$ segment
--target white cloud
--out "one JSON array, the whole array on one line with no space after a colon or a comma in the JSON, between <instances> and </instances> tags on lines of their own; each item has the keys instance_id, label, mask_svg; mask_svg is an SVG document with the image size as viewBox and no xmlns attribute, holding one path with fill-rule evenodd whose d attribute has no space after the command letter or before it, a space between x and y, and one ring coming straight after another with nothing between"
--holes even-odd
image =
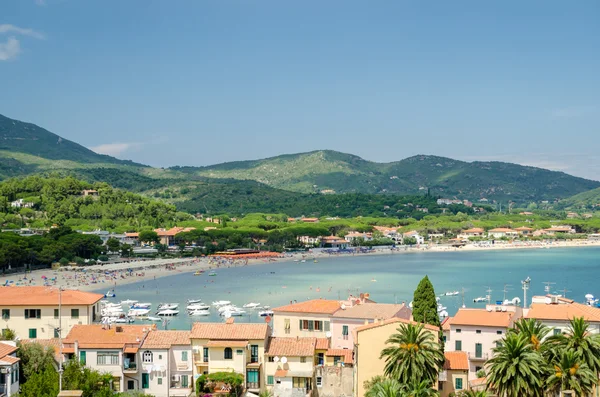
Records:
<instances>
[{"instance_id":1,"label":"white cloud","mask_svg":"<svg viewBox=\"0 0 600 397\"><path fill-rule=\"evenodd\" d=\"M573 106L555 109L551 113L553 118L576 118L585 116L596 113L600 110L600 107L593 105L583 105L581 106Z\"/></svg>"},{"instance_id":2,"label":"white cloud","mask_svg":"<svg viewBox=\"0 0 600 397\"><path fill-rule=\"evenodd\" d=\"M0 24L0 34L11 33L30 37L43 40L45 39L45 35L32 29L25 28L21 28L17 26L10 24Z\"/></svg>"},{"instance_id":3,"label":"white cloud","mask_svg":"<svg viewBox=\"0 0 600 397\"><path fill-rule=\"evenodd\" d=\"M19 41L14 37L9 37L6 42L0 42L0 61L6 61L11 60L17 57L21 50Z\"/></svg>"},{"instance_id":4,"label":"white cloud","mask_svg":"<svg viewBox=\"0 0 600 397\"><path fill-rule=\"evenodd\" d=\"M94 151L98 153L113 156L118 156L134 148L141 146L141 143L111 143L107 144L103 144L90 148Z\"/></svg>"}]
</instances>

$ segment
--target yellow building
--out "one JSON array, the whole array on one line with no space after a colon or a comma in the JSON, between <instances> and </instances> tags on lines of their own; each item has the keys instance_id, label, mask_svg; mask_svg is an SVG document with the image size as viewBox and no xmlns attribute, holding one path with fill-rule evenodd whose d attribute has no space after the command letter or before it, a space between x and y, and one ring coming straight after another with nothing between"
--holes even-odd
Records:
<instances>
[{"instance_id":1,"label":"yellow building","mask_svg":"<svg viewBox=\"0 0 600 397\"><path fill-rule=\"evenodd\" d=\"M60 294L58 288L35 286L25 286L23 287L8 287L0 288L0 310L1 314L0 329L9 329L14 330L20 339L47 339L59 337L59 323L62 328L63 337L76 325L84 325L91 324L100 313L99 302L104 295L74 290L63 290Z\"/></svg>"},{"instance_id":2,"label":"yellow building","mask_svg":"<svg viewBox=\"0 0 600 397\"><path fill-rule=\"evenodd\" d=\"M366 391L363 386L365 381L371 380L374 377L384 374L385 360L380 358L381 351L387 346L386 342L391 335L397 333L398 327L402 324L419 324L411 321L399 318L393 318L376 322L359 327L354 330L354 339L355 343L354 354L354 384L355 396L360 397L364 397ZM437 327L425 324L425 329L433 333L436 339L439 331Z\"/></svg>"},{"instance_id":3,"label":"yellow building","mask_svg":"<svg viewBox=\"0 0 600 397\"><path fill-rule=\"evenodd\" d=\"M273 330L274 337L292 337L325 338L328 333L331 332L331 318L333 314L341 308L341 303L335 300L316 299L292 304L272 309L274 313Z\"/></svg>"},{"instance_id":4,"label":"yellow building","mask_svg":"<svg viewBox=\"0 0 600 397\"><path fill-rule=\"evenodd\" d=\"M438 378L438 389L440 393L440 397L449 397L450 395L454 395L466 390L469 388L469 362L467 353L461 351L445 352L445 361L443 369Z\"/></svg>"},{"instance_id":5,"label":"yellow building","mask_svg":"<svg viewBox=\"0 0 600 397\"><path fill-rule=\"evenodd\" d=\"M235 372L243 375L245 380L245 387L251 391L258 391L265 388L264 370L263 366L265 351L271 331L267 324L236 324L233 318L229 318L225 323L194 323L192 329L190 337L192 348L194 364L194 377L215 372Z\"/></svg>"}]
</instances>

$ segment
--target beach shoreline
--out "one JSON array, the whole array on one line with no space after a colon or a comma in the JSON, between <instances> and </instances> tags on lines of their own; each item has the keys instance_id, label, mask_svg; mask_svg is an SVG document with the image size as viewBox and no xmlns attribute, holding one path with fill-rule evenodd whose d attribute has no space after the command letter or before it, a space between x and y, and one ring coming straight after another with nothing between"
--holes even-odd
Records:
<instances>
[{"instance_id":1,"label":"beach shoreline","mask_svg":"<svg viewBox=\"0 0 600 397\"><path fill-rule=\"evenodd\" d=\"M454 247L446 245L438 245L416 246L409 248L399 247L395 249L383 248L364 253L350 253L302 252L285 254L275 259L221 260L215 257L181 258L173 258L136 261L78 267L64 267L58 270L50 269L43 269L25 273L18 273L0 276L0 285L8 285L25 286L30 285L56 287L86 291L110 291L121 286L133 283L157 279L181 273L188 273L192 274L198 271L206 271L222 268L259 265L269 263L286 263L305 260L310 261L321 259L389 255L414 254L432 252L466 252L489 251L591 247L600 247L600 241L580 240L582 241L540 242L524 242L514 243L504 242L493 244L468 244L462 247Z\"/></svg>"}]
</instances>

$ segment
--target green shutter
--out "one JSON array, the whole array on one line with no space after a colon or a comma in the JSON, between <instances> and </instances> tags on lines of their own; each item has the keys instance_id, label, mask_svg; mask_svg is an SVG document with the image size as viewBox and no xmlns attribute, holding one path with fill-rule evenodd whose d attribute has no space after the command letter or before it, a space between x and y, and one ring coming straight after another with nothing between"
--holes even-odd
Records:
<instances>
[{"instance_id":1,"label":"green shutter","mask_svg":"<svg viewBox=\"0 0 600 397\"><path fill-rule=\"evenodd\" d=\"M349 329L347 325L343 325L342 334L343 335L345 336L349 334Z\"/></svg>"},{"instance_id":2,"label":"green shutter","mask_svg":"<svg viewBox=\"0 0 600 397\"><path fill-rule=\"evenodd\" d=\"M80 358L80 362L82 365L86 365L86 351L80 351L79 354Z\"/></svg>"},{"instance_id":3,"label":"green shutter","mask_svg":"<svg viewBox=\"0 0 600 397\"><path fill-rule=\"evenodd\" d=\"M273 385L274 383L274 376L268 376L267 379L267 384L269 385Z\"/></svg>"},{"instance_id":4,"label":"green shutter","mask_svg":"<svg viewBox=\"0 0 600 397\"><path fill-rule=\"evenodd\" d=\"M142 373L142 389L148 389L149 387L149 374L147 373Z\"/></svg>"},{"instance_id":5,"label":"green shutter","mask_svg":"<svg viewBox=\"0 0 600 397\"><path fill-rule=\"evenodd\" d=\"M480 343L476 343L475 346L475 352L476 358L482 358L482 344Z\"/></svg>"},{"instance_id":6,"label":"green shutter","mask_svg":"<svg viewBox=\"0 0 600 397\"><path fill-rule=\"evenodd\" d=\"M324 324L324 331L326 332L330 331L330 323L329 321L325 321Z\"/></svg>"},{"instance_id":7,"label":"green shutter","mask_svg":"<svg viewBox=\"0 0 600 397\"><path fill-rule=\"evenodd\" d=\"M181 375L181 384L182 388L187 388L188 386L188 376L186 375Z\"/></svg>"},{"instance_id":8,"label":"green shutter","mask_svg":"<svg viewBox=\"0 0 600 397\"><path fill-rule=\"evenodd\" d=\"M455 343L455 351L462 351L462 341L458 340L456 340Z\"/></svg>"},{"instance_id":9,"label":"green shutter","mask_svg":"<svg viewBox=\"0 0 600 397\"><path fill-rule=\"evenodd\" d=\"M456 378L455 381L455 390L462 390L463 388L463 379L461 378Z\"/></svg>"},{"instance_id":10,"label":"green shutter","mask_svg":"<svg viewBox=\"0 0 600 397\"><path fill-rule=\"evenodd\" d=\"M308 321L308 329L309 331L313 331L314 329L314 322L315 321L312 320Z\"/></svg>"},{"instance_id":11,"label":"green shutter","mask_svg":"<svg viewBox=\"0 0 600 397\"><path fill-rule=\"evenodd\" d=\"M37 338L37 329L33 328L34 329L29 329L29 337L30 339L34 339Z\"/></svg>"},{"instance_id":12,"label":"green shutter","mask_svg":"<svg viewBox=\"0 0 600 397\"><path fill-rule=\"evenodd\" d=\"M302 330L303 328L302 329L303 325L303 320L299 320L299 330Z\"/></svg>"},{"instance_id":13,"label":"green shutter","mask_svg":"<svg viewBox=\"0 0 600 397\"><path fill-rule=\"evenodd\" d=\"M182 361L188 361L188 352L186 351L182 351Z\"/></svg>"}]
</instances>

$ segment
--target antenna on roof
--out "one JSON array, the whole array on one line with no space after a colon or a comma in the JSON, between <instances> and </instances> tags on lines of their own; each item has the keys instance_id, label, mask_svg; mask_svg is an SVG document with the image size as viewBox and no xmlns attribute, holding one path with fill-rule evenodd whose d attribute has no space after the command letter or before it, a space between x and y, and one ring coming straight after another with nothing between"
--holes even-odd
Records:
<instances>
[{"instance_id":1,"label":"antenna on roof","mask_svg":"<svg viewBox=\"0 0 600 397\"><path fill-rule=\"evenodd\" d=\"M551 292L551 285L557 284L554 282L543 282L543 284L545 284L544 290L546 294L550 294Z\"/></svg>"},{"instance_id":2,"label":"antenna on roof","mask_svg":"<svg viewBox=\"0 0 600 397\"><path fill-rule=\"evenodd\" d=\"M564 290L560 290L563 292L563 297L566 298L567 296L567 292L572 292L566 288L562 289Z\"/></svg>"},{"instance_id":3,"label":"antenna on roof","mask_svg":"<svg viewBox=\"0 0 600 397\"><path fill-rule=\"evenodd\" d=\"M486 289L487 294L486 299L487 297L487 303L490 304L491 304L491 294L492 290L491 287L487 286L486 285L487 291Z\"/></svg>"},{"instance_id":4,"label":"antenna on roof","mask_svg":"<svg viewBox=\"0 0 600 397\"><path fill-rule=\"evenodd\" d=\"M528 276L526 279L521 281L522 287L524 293L523 308L527 308L527 290L529 289L531 281L530 277Z\"/></svg>"},{"instance_id":5,"label":"antenna on roof","mask_svg":"<svg viewBox=\"0 0 600 397\"><path fill-rule=\"evenodd\" d=\"M509 284L504 284L504 288L503 291L504 293L503 302L506 301L506 293L511 289L513 288L508 288L512 286Z\"/></svg>"}]
</instances>

